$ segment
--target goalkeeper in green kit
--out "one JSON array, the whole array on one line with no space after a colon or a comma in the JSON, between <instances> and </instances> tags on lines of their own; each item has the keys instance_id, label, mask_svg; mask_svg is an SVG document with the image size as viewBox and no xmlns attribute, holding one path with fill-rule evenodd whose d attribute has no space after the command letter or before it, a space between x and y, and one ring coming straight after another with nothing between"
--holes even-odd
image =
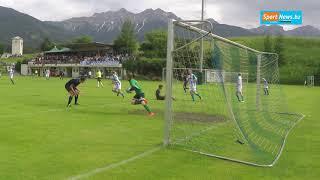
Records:
<instances>
[{"instance_id":1,"label":"goalkeeper in green kit","mask_svg":"<svg viewBox=\"0 0 320 180\"><path fill-rule=\"evenodd\" d=\"M148 111L149 116L153 116L154 114L150 109L148 105L147 106L148 102L145 98L145 95L141 87L135 79L134 80L132 75L129 75L129 78L130 88L127 89L128 94L129 93L133 91L136 93L131 102L133 105L142 104L144 108Z\"/></svg>"}]
</instances>

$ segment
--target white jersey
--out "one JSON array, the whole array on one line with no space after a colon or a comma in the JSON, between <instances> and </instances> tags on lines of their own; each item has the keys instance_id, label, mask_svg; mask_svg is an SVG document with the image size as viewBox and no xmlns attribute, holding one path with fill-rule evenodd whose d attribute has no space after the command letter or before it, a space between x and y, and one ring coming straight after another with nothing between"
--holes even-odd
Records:
<instances>
[{"instance_id":1,"label":"white jersey","mask_svg":"<svg viewBox=\"0 0 320 180\"><path fill-rule=\"evenodd\" d=\"M9 75L12 80L14 76L14 70L12 69L9 70Z\"/></svg>"},{"instance_id":2,"label":"white jersey","mask_svg":"<svg viewBox=\"0 0 320 180\"><path fill-rule=\"evenodd\" d=\"M118 76L115 74L112 75L112 80L114 84L114 89L118 89L117 90L119 89L120 91L121 87L121 81L120 81Z\"/></svg>"},{"instance_id":3,"label":"white jersey","mask_svg":"<svg viewBox=\"0 0 320 180\"><path fill-rule=\"evenodd\" d=\"M268 89L268 83L265 79L264 81L264 88L267 89Z\"/></svg>"},{"instance_id":4,"label":"white jersey","mask_svg":"<svg viewBox=\"0 0 320 180\"><path fill-rule=\"evenodd\" d=\"M190 91L196 91L197 79L197 77L193 74L189 75L188 76L188 80L190 88Z\"/></svg>"},{"instance_id":5,"label":"white jersey","mask_svg":"<svg viewBox=\"0 0 320 180\"><path fill-rule=\"evenodd\" d=\"M237 91L242 92L242 77L240 76L239 75L237 81L236 85Z\"/></svg>"},{"instance_id":6,"label":"white jersey","mask_svg":"<svg viewBox=\"0 0 320 180\"><path fill-rule=\"evenodd\" d=\"M49 77L50 75L50 70L46 70L46 77Z\"/></svg>"}]
</instances>

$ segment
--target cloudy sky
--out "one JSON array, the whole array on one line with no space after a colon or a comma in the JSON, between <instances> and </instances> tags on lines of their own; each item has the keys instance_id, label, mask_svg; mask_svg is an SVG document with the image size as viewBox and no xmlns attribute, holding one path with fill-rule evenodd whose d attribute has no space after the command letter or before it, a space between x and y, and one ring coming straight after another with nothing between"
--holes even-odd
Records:
<instances>
[{"instance_id":1,"label":"cloudy sky","mask_svg":"<svg viewBox=\"0 0 320 180\"><path fill-rule=\"evenodd\" d=\"M90 16L96 12L102 12L110 10L117 10L121 8L125 8L130 11L135 12L139 12L149 8L160 8L166 11L170 11L185 19L191 19L200 18L201 6L201 0L0 0L0 6L10 7L22 12L26 13L41 20L62 20L73 17L84 16ZM320 0L205 0L205 14L206 18L213 18L221 23L240 26L248 28L257 27L259 24L259 14L260 10L303 10L303 25L312 25L320 28ZM286 29L290 29L293 27L287 26Z\"/></svg>"}]
</instances>

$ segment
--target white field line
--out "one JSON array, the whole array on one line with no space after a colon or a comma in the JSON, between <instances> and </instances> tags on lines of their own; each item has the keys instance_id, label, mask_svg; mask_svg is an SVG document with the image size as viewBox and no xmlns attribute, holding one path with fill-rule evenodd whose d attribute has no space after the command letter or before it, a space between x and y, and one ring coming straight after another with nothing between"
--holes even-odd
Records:
<instances>
[{"instance_id":1,"label":"white field line","mask_svg":"<svg viewBox=\"0 0 320 180\"><path fill-rule=\"evenodd\" d=\"M125 160L123 160L119 162L107 165L103 167L97 168L82 174L76 175L66 179L70 180L77 180L90 177L91 176L96 175L96 174L104 172L111 169L115 168L133 161L144 157L149 155L161 149L162 147L163 146L159 146L147 151L146 151L142 153L132 157Z\"/></svg>"}]
</instances>

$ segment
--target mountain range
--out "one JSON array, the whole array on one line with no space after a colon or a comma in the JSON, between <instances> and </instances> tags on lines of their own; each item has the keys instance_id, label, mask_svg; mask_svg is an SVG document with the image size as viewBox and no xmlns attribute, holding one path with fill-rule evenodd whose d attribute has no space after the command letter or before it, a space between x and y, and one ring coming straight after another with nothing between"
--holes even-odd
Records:
<instances>
[{"instance_id":1,"label":"mountain range","mask_svg":"<svg viewBox=\"0 0 320 180\"><path fill-rule=\"evenodd\" d=\"M10 44L11 38L15 36L20 36L24 39L26 47L38 47L41 42L47 37L57 42L64 42L77 36L86 35L92 36L94 41L111 43L119 33L123 22L129 18L135 26L135 30L137 34L137 38L142 41L145 33L155 29L162 29L166 30L168 19L183 20L171 12L167 12L160 9L147 9L139 13L133 13L123 8L116 11L109 11L100 13L96 13L89 17L76 17L61 21L41 21L33 17L10 8L0 7L0 43L5 44ZM277 35L281 34L289 36L303 36L307 37L312 36L316 36L320 37L320 30L310 25L296 28L292 30L285 31L282 26L261 26L256 28L250 29L219 23L211 18L207 20L213 24L213 32L218 35L225 37L254 36L259 36L267 34L273 35Z\"/></svg>"}]
</instances>

